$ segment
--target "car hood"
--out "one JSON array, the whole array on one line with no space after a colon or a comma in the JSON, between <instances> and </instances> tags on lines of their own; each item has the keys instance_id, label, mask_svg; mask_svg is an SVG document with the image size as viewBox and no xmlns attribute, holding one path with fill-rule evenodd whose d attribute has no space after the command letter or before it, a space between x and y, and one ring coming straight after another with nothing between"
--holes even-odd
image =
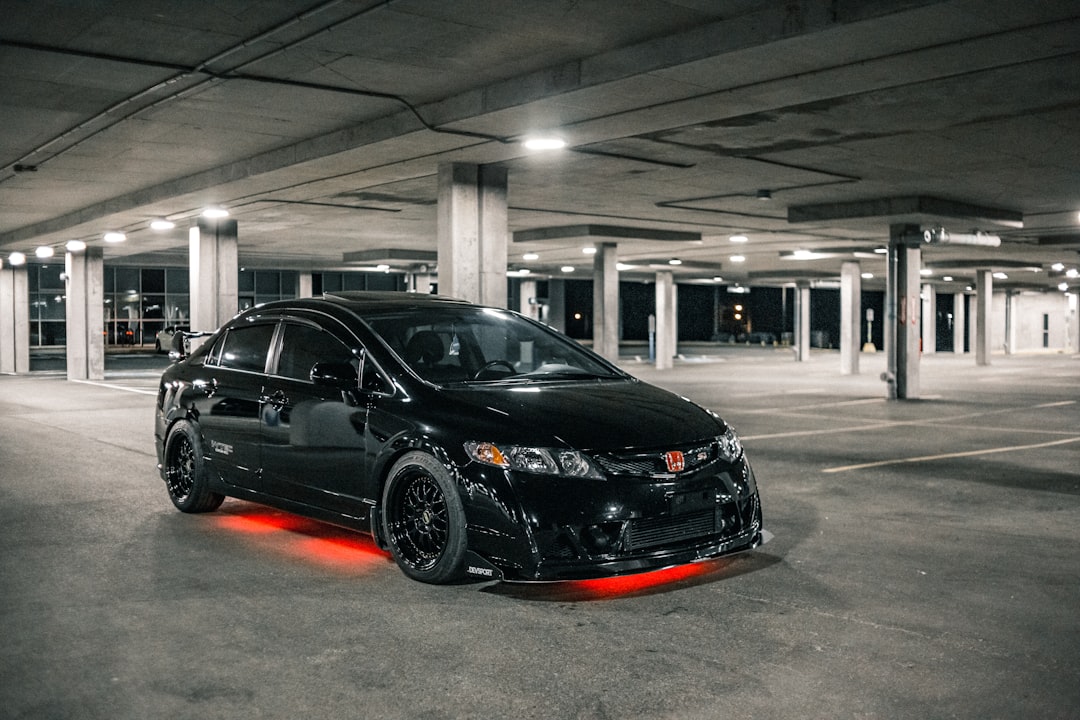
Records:
<instances>
[{"instance_id":1,"label":"car hood","mask_svg":"<svg viewBox=\"0 0 1080 720\"><path fill-rule=\"evenodd\" d=\"M591 382L515 384L446 389L459 402L476 408L474 418L487 420L499 436L485 439L551 446L563 444L582 450L670 446L716 436L723 431L722 423L698 405L667 391L637 380Z\"/></svg>"}]
</instances>

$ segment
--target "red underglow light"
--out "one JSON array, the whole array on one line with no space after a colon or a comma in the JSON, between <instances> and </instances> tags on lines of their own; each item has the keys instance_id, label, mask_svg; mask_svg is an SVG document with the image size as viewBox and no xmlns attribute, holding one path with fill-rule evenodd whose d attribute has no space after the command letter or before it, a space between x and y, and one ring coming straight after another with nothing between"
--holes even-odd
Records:
<instances>
[{"instance_id":1,"label":"red underglow light","mask_svg":"<svg viewBox=\"0 0 1080 720\"><path fill-rule=\"evenodd\" d=\"M261 549L349 573L365 573L392 562L390 554L379 548L368 535L252 503L231 503L212 518L219 528L247 537Z\"/></svg>"},{"instance_id":2,"label":"red underglow light","mask_svg":"<svg viewBox=\"0 0 1080 720\"><path fill-rule=\"evenodd\" d=\"M491 591L527 600L542 601L599 601L659 593L726 577L732 560L725 558L677 566L659 570L616 577L585 580L544 583L520 583L504 584Z\"/></svg>"}]
</instances>

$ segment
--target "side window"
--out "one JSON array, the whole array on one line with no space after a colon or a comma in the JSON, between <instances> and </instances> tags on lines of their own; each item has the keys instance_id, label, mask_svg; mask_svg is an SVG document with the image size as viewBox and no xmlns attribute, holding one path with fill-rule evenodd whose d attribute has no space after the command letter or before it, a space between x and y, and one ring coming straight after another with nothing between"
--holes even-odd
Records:
<instances>
[{"instance_id":1,"label":"side window","mask_svg":"<svg viewBox=\"0 0 1080 720\"><path fill-rule=\"evenodd\" d=\"M222 340L218 363L221 367L260 373L264 371L268 351L275 327L275 324L259 324L255 325L235 327L229 330Z\"/></svg>"},{"instance_id":2,"label":"side window","mask_svg":"<svg viewBox=\"0 0 1080 720\"><path fill-rule=\"evenodd\" d=\"M298 380L309 381L312 367L319 362L346 362L352 364L354 368L359 369L359 361L348 347L328 332L312 326L288 323L283 326L282 347L279 357L276 375Z\"/></svg>"}]
</instances>

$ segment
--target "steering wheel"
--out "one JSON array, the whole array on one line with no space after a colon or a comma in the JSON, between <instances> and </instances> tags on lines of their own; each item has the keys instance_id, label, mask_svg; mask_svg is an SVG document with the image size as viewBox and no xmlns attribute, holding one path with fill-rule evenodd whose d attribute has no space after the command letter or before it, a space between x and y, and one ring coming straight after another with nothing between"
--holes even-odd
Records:
<instances>
[{"instance_id":1,"label":"steering wheel","mask_svg":"<svg viewBox=\"0 0 1080 720\"><path fill-rule=\"evenodd\" d=\"M477 381L484 372L494 367L501 366L509 370L509 374L516 374L516 370L512 364L508 361L503 359L498 359L486 363L479 368L474 374L472 379Z\"/></svg>"}]
</instances>

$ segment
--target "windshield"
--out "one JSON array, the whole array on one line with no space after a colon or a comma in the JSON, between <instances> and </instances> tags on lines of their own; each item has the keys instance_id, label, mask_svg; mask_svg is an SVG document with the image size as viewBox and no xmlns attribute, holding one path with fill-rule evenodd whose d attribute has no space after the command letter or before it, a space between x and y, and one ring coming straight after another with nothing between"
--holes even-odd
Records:
<instances>
[{"instance_id":1,"label":"windshield","mask_svg":"<svg viewBox=\"0 0 1080 720\"><path fill-rule=\"evenodd\" d=\"M365 321L404 362L421 378L437 384L503 381L525 382L547 380L623 378L622 373L561 334L507 311L471 306L448 306L389 311L365 316Z\"/></svg>"}]
</instances>

